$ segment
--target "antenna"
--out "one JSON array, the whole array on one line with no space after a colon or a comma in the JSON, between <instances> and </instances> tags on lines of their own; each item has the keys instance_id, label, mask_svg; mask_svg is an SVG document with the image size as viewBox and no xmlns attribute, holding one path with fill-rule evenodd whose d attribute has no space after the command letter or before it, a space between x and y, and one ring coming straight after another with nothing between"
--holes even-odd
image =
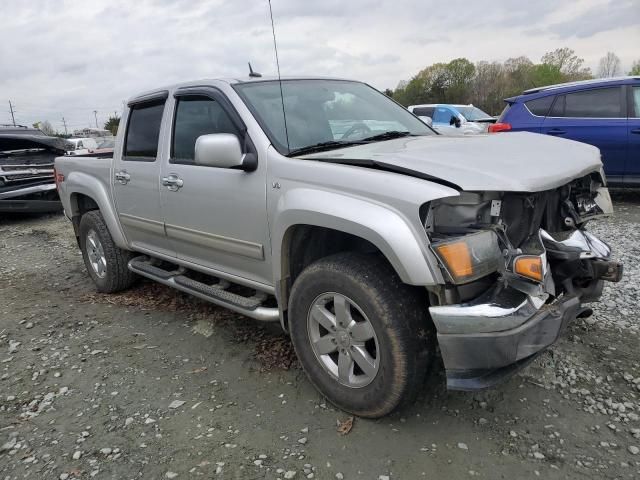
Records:
<instances>
[{"instance_id":1,"label":"antenna","mask_svg":"<svg viewBox=\"0 0 640 480\"><path fill-rule=\"evenodd\" d=\"M272 9L271 4L271 0L268 0L269 6L272 29L277 68L279 86L280 90L283 116L287 146L289 153L291 150L289 143L288 133L284 100L280 70L275 31Z\"/></svg>"},{"instance_id":2,"label":"antenna","mask_svg":"<svg viewBox=\"0 0 640 480\"><path fill-rule=\"evenodd\" d=\"M249 77L255 78L259 78L263 76L260 73L256 72L253 70L250 62L248 62L249 70Z\"/></svg>"}]
</instances>

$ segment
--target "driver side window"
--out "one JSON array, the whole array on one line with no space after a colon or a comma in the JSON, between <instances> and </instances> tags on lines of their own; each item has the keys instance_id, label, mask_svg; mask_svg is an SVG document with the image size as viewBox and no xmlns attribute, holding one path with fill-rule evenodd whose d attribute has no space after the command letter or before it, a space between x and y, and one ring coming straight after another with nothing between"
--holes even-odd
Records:
<instances>
[{"instance_id":1,"label":"driver side window","mask_svg":"<svg viewBox=\"0 0 640 480\"><path fill-rule=\"evenodd\" d=\"M434 112L433 121L434 123L445 124L449 124L450 119L453 114L453 112L447 108L443 107L437 107Z\"/></svg>"},{"instance_id":2,"label":"driver side window","mask_svg":"<svg viewBox=\"0 0 640 480\"><path fill-rule=\"evenodd\" d=\"M208 134L223 133L235 134L241 141L241 135L229 116L219 103L207 96L187 96L177 99L170 163L195 164L195 144L198 137Z\"/></svg>"}]
</instances>

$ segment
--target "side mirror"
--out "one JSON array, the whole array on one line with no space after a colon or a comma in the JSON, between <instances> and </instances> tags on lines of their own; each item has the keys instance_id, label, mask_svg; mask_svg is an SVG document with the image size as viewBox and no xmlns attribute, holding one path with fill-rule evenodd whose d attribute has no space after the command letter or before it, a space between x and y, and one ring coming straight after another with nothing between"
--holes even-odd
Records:
<instances>
[{"instance_id":1,"label":"side mirror","mask_svg":"<svg viewBox=\"0 0 640 480\"><path fill-rule=\"evenodd\" d=\"M418 116L422 121L430 127L433 127L433 121L431 117L425 116Z\"/></svg>"},{"instance_id":2,"label":"side mirror","mask_svg":"<svg viewBox=\"0 0 640 480\"><path fill-rule=\"evenodd\" d=\"M461 126L461 122L459 118L457 116L453 115L452 115L449 123L452 127L454 124L456 128L460 128Z\"/></svg>"},{"instance_id":3,"label":"side mirror","mask_svg":"<svg viewBox=\"0 0 640 480\"><path fill-rule=\"evenodd\" d=\"M203 135L198 137L195 144L195 164L198 165L222 168L231 168L240 169L248 171L253 170L257 167L257 160L254 154L243 154L239 139L236 135L224 133Z\"/></svg>"}]
</instances>

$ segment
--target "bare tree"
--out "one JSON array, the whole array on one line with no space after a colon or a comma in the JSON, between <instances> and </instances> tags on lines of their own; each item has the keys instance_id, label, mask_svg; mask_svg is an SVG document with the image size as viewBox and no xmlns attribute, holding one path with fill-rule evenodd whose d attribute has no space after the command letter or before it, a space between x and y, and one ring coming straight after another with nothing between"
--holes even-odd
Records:
<instances>
[{"instance_id":1,"label":"bare tree","mask_svg":"<svg viewBox=\"0 0 640 480\"><path fill-rule=\"evenodd\" d=\"M45 120L46 121L37 122L33 124L34 128L38 128L39 129L46 135L52 136L56 133L51 124L49 121Z\"/></svg>"},{"instance_id":2,"label":"bare tree","mask_svg":"<svg viewBox=\"0 0 640 480\"><path fill-rule=\"evenodd\" d=\"M543 64L551 65L557 67L561 73L565 75L568 80L577 80L591 77L591 70L587 67L583 67L584 59L578 57L572 49L565 47L556 49L552 52L548 52L543 56L541 60Z\"/></svg>"},{"instance_id":3,"label":"bare tree","mask_svg":"<svg viewBox=\"0 0 640 480\"><path fill-rule=\"evenodd\" d=\"M599 64L598 73L598 77L603 78L608 78L617 76L620 72L621 68L621 62L619 57L615 53L611 52L607 52L605 56L600 59Z\"/></svg>"}]
</instances>

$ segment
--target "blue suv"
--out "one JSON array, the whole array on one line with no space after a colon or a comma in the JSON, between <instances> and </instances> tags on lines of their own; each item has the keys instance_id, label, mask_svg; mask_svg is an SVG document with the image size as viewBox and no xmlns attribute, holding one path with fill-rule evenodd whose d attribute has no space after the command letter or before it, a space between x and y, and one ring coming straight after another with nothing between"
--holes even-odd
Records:
<instances>
[{"instance_id":1,"label":"blue suv","mask_svg":"<svg viewBox=\"0 0 640 480\"><path fill-rule=\"evenodd\" d=\"M489 127L489 132L527 131L557 136L590 144L600 148L605 171L609 183L615 185L640 186L640 77L624 77L620 78L589 80L537 88L524 91L522 95L505 99L507 105L495 124Z\"/></svg>"}]
</instances>

